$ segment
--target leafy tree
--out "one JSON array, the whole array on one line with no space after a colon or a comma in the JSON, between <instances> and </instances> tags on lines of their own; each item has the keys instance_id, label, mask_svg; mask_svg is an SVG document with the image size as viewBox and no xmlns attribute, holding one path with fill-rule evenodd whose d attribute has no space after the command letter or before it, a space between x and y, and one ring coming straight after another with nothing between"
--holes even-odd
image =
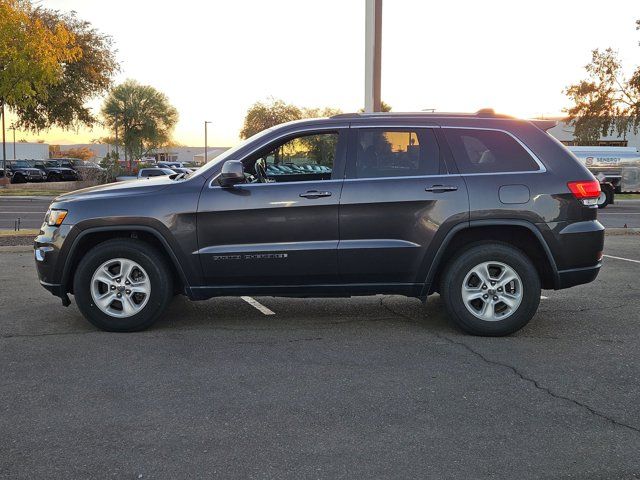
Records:
<instances>
[{"instance_id":1,"label":"leafy tree","mask_svg":"<svg viewBox=\"0 0 640 480\"><path fill-rule=\"evenodd\" d=\"M30 103L16 107L16 112L19 118L17 124L24 130L40 130L54 125L63 128L93 125L97 120L85 103L106 91L111 85L112 77L118 70L119 66L116 60L111 37L101 33L91 26L89 22L79 19L74 12L68 14L39 7L33 10L31 17L51 30L55 29L57 25L61 25L74 36L73 45L81 52L75 59L63 63L60 80L38 91Z\"/></svg>"},{"instance_id":2,"label":"leafy tree","mask_svg":"<svg viewBox=\"0 0 640 480\"><path fill-rule=\"evenodd\" d=\"M391 106L382 100L381 101L381 112L391 112L392 108ZM364 112L364 108L363 108L359 110L360 113Z\"/></svg>"},{"instance_id":3,"label":"leafy tree","mask_svg":"<svg viewBox=\"0 0 640 480\"><path fill-rule=\"evenodd\" d=\"M343 112L339 109L329 107L319 108L302 108L272 98L267 102L257 102L251 106L246 115L243 127L240 133L241 138L247 138L266 129L290 121L310 118L329 117ZM314 135L302 138L298 141L287 143L287 148L294 149L286 153L278 149L275 153L274 163L278 164L283 156L294 155L299 151L305 151L309 157L315 159L318 163L329 152L335 150L335 139L329 136Z\"/></svg>"},{"instance_id":4,"label":"leafy tree","mask_svg":"<svg viewBox=\"0 0 640 480\"><path fill-rule=\"evenodd\" d=\"M166 95L151 86L140 84L133 80L128 80L111 90L102 107L101 111L105 121L105 125L115 133L124 146L125 158L130 160L129 169L131 169L131 160L141 158L149 152L164 145L170 141L172 132L178 120L178 111L170 104Z\"/></svg>"},{"instance_id":5,"label":"leafy tree","mask_svg":"<svg viewBox=\"0 0 640 480\"><path fill-rule=\"evenodd\" d=\"M268 102L257 102L252 105L247 112L242 129L239 136L244 139L248 138L259 132L285 122L302 119L302 111L299 107L285 103L284 101L271 98Z\"/></svg>"},{"instance_id":6,"label":"leafy tree","mask_svg":"<svg viewBox=\"0 0 640 480\"><path fill-rule=\"evenodd\" d=\"M585 66L587 78L566 88L565 92L572 102L573 106L565 110L568 114L569 123L575 127L575 137L581 144L594 144L602 136L608 135L615 132L624 138L630 129L636 134L640 128L640 66L635 70L629 78L625 78L622 66L616 51L609 48L603 51L596 49L592 51L592 62ZM636 28L640 30L640 20Z\"/></svg>"},{"instance_id":7,"label":"leafy tree","mask_svg":"<svg viewBox=\"0 0 640 480\"><path fill-rule=\"evenodd\" d=\"M67 62L72 62L81 57L82 51L74 45L74 36L63 24L57 24L50 28L34 15L32 6L28 0L0 0L0 112L4 117L5 109L16 110L33 104L36 97L52 85L60 82L63 70L63 65ZM5 134L3 128L3 162L6 157Z\"/></svg>"},{"instance_id":8,"label":"leafy tree","mask_svg":"<svg viewBox=\"0 0 640 480\"><path fill-rule=\"evenodd\" d=\"M79 159L85 161L89 160L94 157L94 152L87 147L79 147L75 148L71 148L66 150L62 150L55 152L56 156L63 158L70 158Z\"/></svg>"}]
</instances>

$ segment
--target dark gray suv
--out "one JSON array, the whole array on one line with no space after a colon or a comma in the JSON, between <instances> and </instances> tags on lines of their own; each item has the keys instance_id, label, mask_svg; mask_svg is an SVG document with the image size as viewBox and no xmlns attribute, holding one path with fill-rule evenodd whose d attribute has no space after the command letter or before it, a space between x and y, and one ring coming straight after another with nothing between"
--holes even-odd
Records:
<instances>
[{"instance_id":1,"label":"dark gray suv","mask_svg":"<svg viewBox=\"0 0 640 480\"><path fill-rule=\"evenodd\" d=\"M595 280L601 265L605 229L597 220L598 183L567 149L545 132L553 123L518 120L483 111L473 114L347 114L280 125L260 133L191 174L99 186L62 195L53 201L35 243L36 263L41 284L68 305L70 292L88 321L109 331L133 331L147 328L160 316L175 293L197 300L226 295L262 295L307 297L397 294L422 298L439 292L452 322L467 332L480 335L505 335L520 329L533 317L538 307L541 289L561 289Z\"/></svg>"}]
</instances>

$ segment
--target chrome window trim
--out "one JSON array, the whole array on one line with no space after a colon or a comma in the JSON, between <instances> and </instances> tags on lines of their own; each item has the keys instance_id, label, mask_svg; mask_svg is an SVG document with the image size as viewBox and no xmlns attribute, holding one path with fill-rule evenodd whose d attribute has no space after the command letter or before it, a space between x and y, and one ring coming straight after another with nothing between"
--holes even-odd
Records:
<instances>
[{"instance_id":1,"label":"chrome window trim","mask_svg":"<svg viewBox=\"0 0 640 480\"><path fill-rule=\"evenodd\" d=\"M240 183L232 187L224 187L217 185L211 185L208 187L212 189L215 188L221 189L230 188L241 187L241 188L257 186L284 185L294 184L298 185L307 184L317 184L321 183L323 185L330 183L342 182L345 180L341 178L340 179L318 180L308 180L292 182L280 182L258 183ZM216 179L220 175L216 175L216 176L212 181Z\"/></svg>"},{"instance_id":2,"label":"chrome window trim","mask_svg":"<svg viewBox=\"0 0 640 480\"><path fill-rule=\"evenodd\" d=\"M279 140L288 136L307 132L312 133L317 131L349 129L350 127L349 123L343 123L341 124L327 126L307 127L288 131L271 139L267 143L263 143L242 156L241 161L253 154L268 144ZM214 186L213 182L218 178L220 174L216 175L210 180L208 188L216 188L214 187L223 188L218 186ZM282 183L310 183L315 181L301 181L299 182L279 182ZM324 182L336 180L343 180L341 179L333 179L331 180L319 180L316 182ZM255 185L253 184L241 184L244 185ZM265 183L264 185L270 185L270 183Z\"/></svg>"},{"instance_id":3,"label":"chrome window trim","mask_svg":"<svg viewBox=\"0 0 640 480\"><path fill-rule=\"evenodd\" d=\"M538 166L540 170L531 170L512 172L485 172L461 174L465 176L469 176L507 174L537 173L545 173L547 170L545 166L533 151L517 137L509 131L503 129L487 127L477 127L455 126L444 126L440 128L447 129L478 130L491 131L497 131L506 134L515 140L531 157Z\"/></svg>"}]
</instances>

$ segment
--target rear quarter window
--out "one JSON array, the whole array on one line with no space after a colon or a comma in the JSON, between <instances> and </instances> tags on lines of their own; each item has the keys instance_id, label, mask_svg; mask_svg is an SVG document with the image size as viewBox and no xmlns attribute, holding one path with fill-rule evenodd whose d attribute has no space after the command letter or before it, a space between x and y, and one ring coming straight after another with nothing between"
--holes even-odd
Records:
<instances>
[{"instance_id":1,"label":"rear quarter window","mask_svg":"<svg viewBox=\"0 0 640 480\"><path fill-rule=\"evenodd\" d=\"M444 133L451 149L460 173L495 173L518 172L531 172L540 170L539 166L533 158L521 144L505 132L493 130L445 128Z\"/></svg>"}]
</instances>

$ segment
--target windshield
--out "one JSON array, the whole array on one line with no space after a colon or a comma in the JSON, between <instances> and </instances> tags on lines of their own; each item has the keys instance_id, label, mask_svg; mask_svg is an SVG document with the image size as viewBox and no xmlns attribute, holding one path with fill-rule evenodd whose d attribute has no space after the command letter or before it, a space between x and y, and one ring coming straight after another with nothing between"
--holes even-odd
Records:
<instances>
[{"instance_id":1,"label":"windshield","mask_svg":"<svg viewBox=\"0 0 640 480\"><path fill-rule=\"evenodd\" d=\"M233 159L233 156L241 149L248 144L264 136L276 128L275 126L262 131L243 141L239 144L222 153L207 163L196 170L192 173L188 174L185 178L191 178L205 174L212 168L228 159Z\"/></svg>"}]
</instances>

